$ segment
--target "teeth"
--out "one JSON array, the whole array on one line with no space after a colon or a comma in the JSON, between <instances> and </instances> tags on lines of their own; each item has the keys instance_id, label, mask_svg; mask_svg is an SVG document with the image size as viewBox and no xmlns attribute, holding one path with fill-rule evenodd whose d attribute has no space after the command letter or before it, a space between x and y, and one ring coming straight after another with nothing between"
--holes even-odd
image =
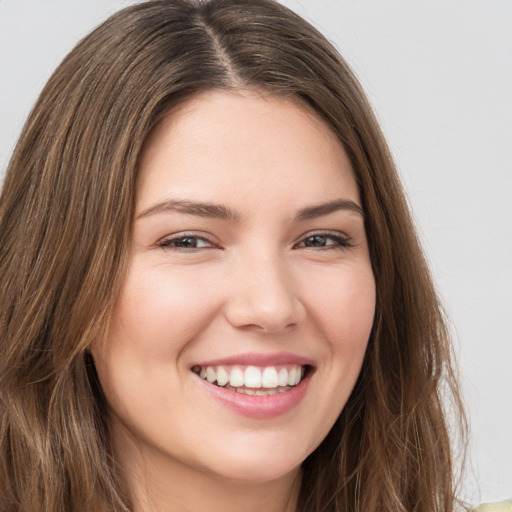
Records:
<instances>
[{"instance_id":1,"label":"teeth","mask_svg":"<svg viewBox=\"0 0 512 512\"><path fill-rule=\"evenodd\" d=\"M273 395L287 391L292 389L288 386L284 388L274 389L267 389L259 388L261 389L240 388L236 388L236 392L243 394L255 396L262 396Z\"/></svg>"},{"instance_id":2,"label":"teeth","mask_svg":"<svg viewBox=\"0 0 512 512\"><path fill-rule=\"evenodd\" d=\"M230 373L230 375L229 384L234 387L239 387L244 385L244 375L243 371L239 368L233 368Z\"/></svg>"},{"instance_id":3,"label":"teeth","mask_svg":"<svg viewBox=\"0 0 512 512\"><path fill-rule=\"evenodd\" d=\"M210 383L214 383L212 382L216 381L217 377L216 371L212 368L211 367L207 367L206 372L206 378Z\"/></svg>"},{"instance_id":4,"label":"teeth","mask_svg":"<svg viewBox=\"0 0 512 512\"><path fill-rule=\"evenodd\" d=\"M253 396L257 394L257 391L253 389L249 389L239 388L238 387L237 392L244 394L250 395L254 395Z\"/></svg>"},{"instance_id":5,"label":"teeth","mask_svg":"<svg viewBox=\"0 0 512 512\"><path fill-rule=\"evenodd\" d=\"M297 365L292 366L277 368L272 366L261 368L254 366L248 366L244 369L239 366L227 367L229 366L217 366L197 367L193 370L202 378L221 387L237 388L236 391L248 394L267 395L285 391L299 384L305 373L305 368ZM264 389L261 393L251 391ZM269 390L274 391L269 394Z\"/></svg>"},{"instance_id":6,"label":"teeth","mask_svg":"<svg viewBox=\"0 0 512 512\"><path fill-rule=\"evenodd\" d=\"M262 388L262 377L261 372L258 367L252 366L248 366L245 371L245 386L249 388Z\"/></svg>"},{"instance_id":7,"label":"teeth","mask_svg":"<svg viewBox=\"0 0 512 512\"><path fill-rule=\"evenodd\" d=\"M294 367L289 371L288 378L288 385L293 386L291 385L295 385L296 377L296 368ZM209 381L208 375L208 372L209 368L207 368L207 377Z\"/></svg>"},{"instance_id":8,"label":"teeth","mask_svg":"<svg viewBox=\"0 0 512 512\"><path fill-rule=\"evenodd\" d=\"M230 380L230 376L228 372L221 366L220 365L217 369L217 384L222 387L226 385L229 381Z\"/></svg>"},{"instance_id":9,"label":"teeth","mask_svg":"<svg viewBox=\"0 0 512 512\"><path fill-rule=\"evenodd\" d=\"M262 387L269 388L274 388L278 387L278 374L276 369L272 367L268 367L264 369L262 376Z\"/></svg>"},{"instance_id":10,"label":"teeth","mask_svg":"<svg viewBox=\"0 0 512 512\"><path fill-rule=\"evenodd\" d=\"M281 386L287 386L288 384L288 372L286 368L282 368L279 372L278 377L278 385Z\"/></svg>"}]
</instances>

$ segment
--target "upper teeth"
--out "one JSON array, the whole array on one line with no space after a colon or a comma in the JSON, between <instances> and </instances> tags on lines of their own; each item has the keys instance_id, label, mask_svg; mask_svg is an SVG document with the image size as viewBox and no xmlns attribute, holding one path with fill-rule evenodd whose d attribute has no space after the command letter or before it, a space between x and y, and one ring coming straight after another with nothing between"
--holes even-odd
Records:
<instances>
[{"instance_id":1,"label":"upper teeth","mask_svg":"<svg viewBox=\"0 0 512 512\"><path fill-rule=\"evenodd\" d=\"M211 366L201 367L197 373L203 378L212 383L216 382L220 386L225 386L228 384L233 387L262 388L274 388L286 386L294 386L300 383L305 371L304 368L298 365L292 365L285 367L278 367L270 366L261 368L254 366L240 367L242 366Z\"/></svg>"}]
</instances>

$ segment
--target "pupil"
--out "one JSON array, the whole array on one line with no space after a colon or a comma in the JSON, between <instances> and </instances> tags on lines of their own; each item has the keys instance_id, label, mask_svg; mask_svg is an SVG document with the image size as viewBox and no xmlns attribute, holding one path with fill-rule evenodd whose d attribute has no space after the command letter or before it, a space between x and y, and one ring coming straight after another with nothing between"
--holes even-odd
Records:
<instances>
[{"instance_id":1,"label":"pupil","mask_svg":"<svg viewBox=\"0 0 512 512\"><path fill-rule=\"evenodd\" d=\"M197 247L197 243L195 238L189 237L184 237L178 241L177 245L181 247L189 248L193 248Z\"/></svg>"},{"instance_id":2,"label":"pupil","mask_svg":"<svg viewBox=\"0 0 512 512\"><path fill-rule=\"evenodd\" d=\"M316 236L312 236L307 239L306 244L308 246L315 246L313 247L321 246L325 246L326 242L325 237L318 235L314 235Z\"/></svg>"}]
</instances>

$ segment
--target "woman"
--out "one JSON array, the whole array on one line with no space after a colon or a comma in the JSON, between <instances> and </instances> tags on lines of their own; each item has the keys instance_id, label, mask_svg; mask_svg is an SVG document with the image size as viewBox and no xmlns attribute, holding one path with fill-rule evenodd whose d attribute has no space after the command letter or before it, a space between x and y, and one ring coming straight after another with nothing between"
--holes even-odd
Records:
<instances>
[{"instance_id":1,"label":"woman","mask_svg":"<svg viewBox=\"0 0 512 512\"><path fill-rule=\"evenodd\" d=\"M0 373L2 416L1 443L1 511L110 510L121 511L228 510L309 511L381 510L452 511L456 503L449 433L444 408L451 397L455 422L463 418L443 317L385 141L358 83L334 49L316 30L285 8L269 0L213 0L209 2L152 1L120 11L81 42L61 64L44 89L24 129L8 169L0 206L1 343L4 356Z\"/></svg>"}]
</instances>

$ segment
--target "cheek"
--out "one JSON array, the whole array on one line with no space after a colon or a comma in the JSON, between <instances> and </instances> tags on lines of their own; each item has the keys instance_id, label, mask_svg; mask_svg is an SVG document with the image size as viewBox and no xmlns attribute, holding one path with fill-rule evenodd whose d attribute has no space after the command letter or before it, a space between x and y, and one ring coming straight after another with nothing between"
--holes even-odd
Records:
<instances>
[{"instance_id":1,"label":"cheek","mask_svg":"<svg viewBox=\"0 0 512 512\"><path fill-rule=\"evenodd\" d=\"M375 284L370 264L365 262L358 261L311 272L310 279L302 281L302 293L310 314L312 333L311 339L316 340L322 363L313 376L313 381L321 391L315 393L313 406L316 413L307 420L311 422L314 435L310 440L310 446L314 449L326 436L345 406L360 373L373 323L376 299Z\"/></svg>"},{"instance_id":2,"label":"cheek","mask_svg":"<svg viewBox=\"0 0 512 512\"><path fill-rule=\"evenodd\" d=\"M146 358L160 357L176 353L211 321L219 307L220 301L216 290L200 272L184 271L177 272L163 265L142 272L133 265L133 270L129 272L113 313L109 334L109 343L121 342L127 349L129 345Z\"/></svg>"},{"instance_id":3,"label":"cheek","mask_svg":"<svg viewBox=\"0 0 512 512\"><path fill-rule=\"evenodd\" d=\"M177 398L171 398L170 390L179 388L188 376L188 371L182 363L182 353L208 325L215 316L220 303L215 287L203 279L199 272L187 271L173 272L169 266L161 265L146 269L135 261L127 274L112 314L106 339L93 348L92 353L102 387L112 409L125 425L146 425L142 428L152 428L167 414L170 418ZM140 418L147 418L148 427Z\"/></svg>"},{"instance_id":4,"label":"cheek","mask_svg":"<svg viewBox=\"0 0 512 512\"><path fill-rule=\"evenodd\" d=\"M178 386L186 375L181 359L181 354L208 325L217 312L219 302L215 287L201 284L201 276L193 272L171 272L169 268L162 265L146 270L134 261L126 277L112 314L106 339L93 348L92 353L103 390L114 409L124 410L128 404L152 414L151 407L160 400L165 403L166 397L159 396L158 389L165 393L173 386Z\"/></svg>"},{"instance_id":5,"label":"cheek","mask_svg":"<svg viewBox=\"0 0 512 512\"><path fill-rule=\"evenodd\" d=\"M308 306L330 347L331 351L341 351L347 355L364 353L373 324L376 299L375 283L369 262L367 265L347 266L340 269L334 269L321 275L316 275L314 291L308 293Z\"/></svg>"}]
</instances>

